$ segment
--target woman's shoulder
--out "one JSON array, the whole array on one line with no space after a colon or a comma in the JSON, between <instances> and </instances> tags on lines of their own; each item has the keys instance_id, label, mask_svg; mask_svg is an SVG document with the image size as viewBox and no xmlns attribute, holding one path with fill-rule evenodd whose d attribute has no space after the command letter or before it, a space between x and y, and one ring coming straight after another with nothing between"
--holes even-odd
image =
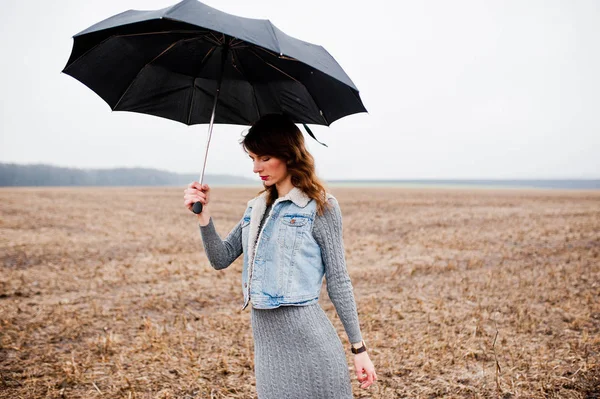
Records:
<instances>
[{"instance_id":1,"label":"woman's shoulder","mask_svg":"<svg viewBox=\"0 0 600 399\"><path fill-rule=\"evenodd\" d=\"M329 193L326 193L326 204L334 208L339 208L339 204L337 198L333 195Z\"/></svg>"},{"instance_id":2,"label":"woman's shoulder","mask_svg":"<svg viewBox=\"0 0 600 399\"><path fill-rule=\"evenodd\" d=\"M342 224L342 216L340 207L336 197L328 193L327 192L325 206L322 213L316 212L313 227L313 233L316 233L321 236L335 234L334 232L341 228Z\"/></svg>"},{"instance_id":3,"label":"woman's shoulder","mask_svg":"<svg viewBox=\"0 0 600 399\"><path fill-rule=\"evenodd\" d=\"M326 193L326 201L322 216L317 214L317 215L324 219L336 219L341 217L341 210L337 198L330 193Z\"/></svg>"}]
</instances>

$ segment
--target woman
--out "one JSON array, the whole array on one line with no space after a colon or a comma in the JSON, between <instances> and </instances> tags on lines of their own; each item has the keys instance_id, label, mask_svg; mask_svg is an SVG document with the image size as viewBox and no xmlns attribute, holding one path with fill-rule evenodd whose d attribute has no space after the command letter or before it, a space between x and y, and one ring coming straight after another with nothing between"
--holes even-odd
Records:
<instances>
[{"instance_id":1,"label":"woman","mask_svg":"<svg viewBox=\"0 0 600 399\"><path fill-rule=\"evenodd\" d=\"M339 205L334 197L327 194L315 174L314 160L305 147L302 132L284 115L266 115L254 124L241 142L253 162L254 170L263 181L264 189L259 196L251 200L243 216L224 241L217 234L210 213L210 187L193 182L185 191L184 203L189 210L196 201L203 203L203 212L197 215L205 251L214 269L226 268L243 253L242 289L244 294L244 308L250 304L255 353L256 388L260 399L321 398L352 398L350 378L343 347L333 326L318 303L323 276L326 276L328 293L344 326L354 357L355 371L362 388L367 388L378 378L361 336L352 286L346 269L342 236L342 223Z\"/></svg>"}]
</instances>

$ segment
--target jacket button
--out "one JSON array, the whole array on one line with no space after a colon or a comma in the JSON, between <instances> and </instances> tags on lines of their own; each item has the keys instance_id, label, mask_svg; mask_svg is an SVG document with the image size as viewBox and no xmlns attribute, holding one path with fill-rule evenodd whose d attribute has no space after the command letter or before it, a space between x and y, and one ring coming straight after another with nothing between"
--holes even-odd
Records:
<instances>
[{"instance_id":1,"label":"jacket button","mask_svg":"<svg viewBox=\"0 0 600 399\"><path fill-rule=\"evenodd\" d=\"M247 288L247 283L244 283L244 288Z\"/></svg>"},{"instance_id":2,"label":"jacket button","mask_svg":"<svg viewBox=\"0 0 600 399\"><path fill-rule=\"evenodd\" d=\"M290 222L291 224L295 224L295 219L291 219Z\"/></svg>"}]
</instances>

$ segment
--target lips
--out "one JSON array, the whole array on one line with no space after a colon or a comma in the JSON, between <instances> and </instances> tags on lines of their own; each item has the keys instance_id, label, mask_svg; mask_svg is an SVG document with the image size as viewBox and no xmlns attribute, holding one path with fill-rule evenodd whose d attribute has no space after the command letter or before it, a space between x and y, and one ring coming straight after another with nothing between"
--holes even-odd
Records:
<instances>
[{"instance_id":1,"label":"lips","mask_svg":"<svg viewBox=\"0 0 600 399\"><path fill-rule=\"evenodd\" d=\"M261 180L265 181L266 180L268 179L268 176L260 176Z\"/></svg>"}]
</instances>

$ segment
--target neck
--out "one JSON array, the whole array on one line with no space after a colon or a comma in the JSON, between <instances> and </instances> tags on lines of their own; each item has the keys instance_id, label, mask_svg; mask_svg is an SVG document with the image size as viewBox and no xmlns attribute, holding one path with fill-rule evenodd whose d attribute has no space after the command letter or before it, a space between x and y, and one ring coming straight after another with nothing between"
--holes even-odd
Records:
<instances>
[{"instance_id":1,"label":"neck","mask_svg":"<svg viewBox=\"0 0 600 399\"><path fill-rule=\"evenodd\" d=\"M292 183L291 182L291 178L289 178L277 184L276 183L276 187L277 193L279 198L282 197L286 196L294 187Z\"/></svg>"}]
</instances>

